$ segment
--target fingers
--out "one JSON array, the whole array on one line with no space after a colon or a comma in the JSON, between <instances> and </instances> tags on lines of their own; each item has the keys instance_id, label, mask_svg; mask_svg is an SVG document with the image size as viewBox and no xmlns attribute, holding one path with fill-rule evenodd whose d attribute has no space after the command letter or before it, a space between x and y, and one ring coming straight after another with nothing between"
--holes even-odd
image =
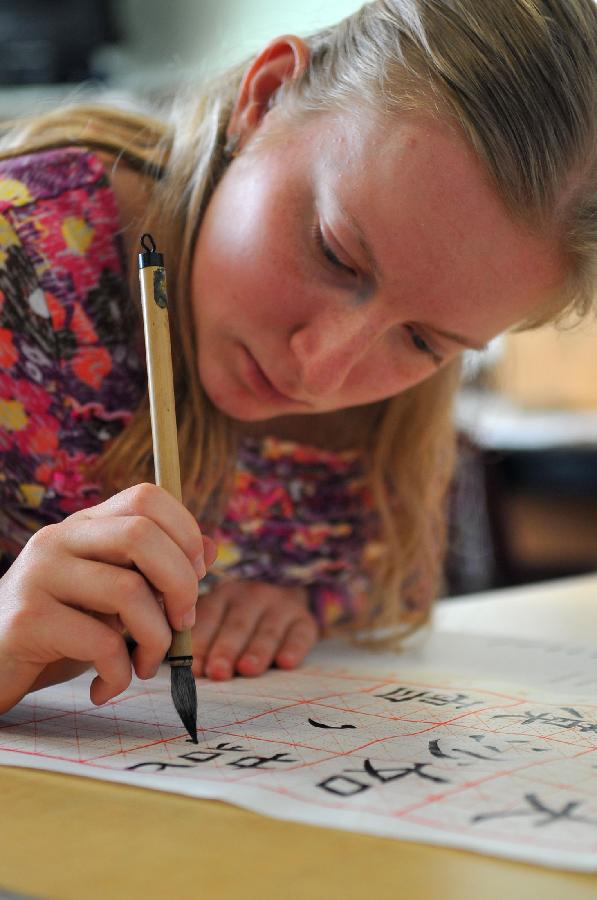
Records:
<instances>
[{"instance_id":1,"label":"fingers","mask_svg":"<svg viewBox=\"0 0 597 900\"><path fill-rule=\"evenodd\" d=\"M275 663L281 668L290 669L300 664L304 658L316 643L319 635L319 630L317 624L312 616L299 619L291 624L278 651L275 655Z\"/></svg>"},{"instance_id":2,"label":"fingers","mask_svg":"<svg viewBox=\"0 0 597 900\"><path fill-rule=\"evenodd\" d=\"M166 654L172 638L172 634L155 594L144 577L136 571L93 561L71 558L69 568L57 565L52 586L64 604L71 604L86 612L94 612L116 617L137 643L132 658L136 674L143 680L154 676Z\"/></svg>"},{"instance_id":3,"label":"fingers","mask_svg":"<svg viewBox=\"0 0 597 900\"><path fill-rule=\"evenodd\" d=\"M149 483L142 483L120 492L102 503L74 514L68 518L76 520L116 516L120 517L139 516L152 520L161 529L177 544L197 571L201 571L201 565L206 555L204 551L204 540L197 522L193 515L178 501L162 488ZM208 540L208 546L214 543ZM215 552L212 545L210 552ZM205 572L204 567L200 578Z\"/></svg>"},{"instance_id":4,"label":"fingers","mask_svg":"<svg viewBox=\"0 0 597 900\"><path fill-rule=\"evenodd\" d=\"M92 702L97 705L104 703L126 689L130 683L132 675L131 664L124 639L119 633L102 622L69 607L56 604L54 609L55 621L53 648L57 658L69 658L93 664L98 674L91 684L90 695Z\"/></svg>"},{"instance_id":5,"label":"fingers","mask_svg":"<svg viewBox=\"0 0 597 900\"><path fill-rule=\"evenodd\" d=\"M240 674L252 676L260 674L272 665L274 661L283 668L292 668L298 665L317 640L317 627L315 622L307 612L290 608L285 610L285 615L274 616L270 613L262 617L253 636L239 660L236 667Z\"/></svg>"},{"instance_id":6,"label":"fingers","mask_svg":"<svg viewBox=\"0 0 597 900\"><path fill-rule=\"evenodd\" d=\"M208 594L200 597L197 604L196 613L196 621L192 631L193 664L192 668L194 676L199 677L204 673L206 661L210 647L220 627L227 609L227 599L221 590L214 590Z\"/></svg>"},{"instance_id":7,"label":"fingers","mask_svg":"<svg viewBox=\"0 0 597 900\"><path fill-rule=\"evenodd\" d=\"M217 681L231 678L235 671L242 675L253 676L260 674L275 662L285 668L291 668L299 664L317 640L318 634L317 624L307 608L304 593L301 589L280 587L258 583L237 583L220 585L208 595L199 599L196 622L193 632L193 671L196 676L203 674Z\"/></svg>"},{"instance_id":8,"label":"fingers","mask_svg":"<svg viewBox=\"0 0 597 900\"><path fill-rule=\"evenodd\" d=\"M208 677L217 680L229 679L233 674L235 662L242 653L247 643L250 639L262 615L264 607L264 601L249 591L244 599L241 594L236 593L233 600L229 603L222 618L219 628L211 644L205 663L205 671Z\"/></svg>"},{"instance_id":9,"label":"fingers","mask_svg":"<svg viewBox=\"0 0 597 900\"><path fill-rule=\"evenodd\" d=\"M99 561L110 564L126 573L134 566L163 597L164 605L171 627L180 630L192 627L195 620L198 574L181 548L152 520L143 516L128 516L81 520L62 524L61 550L76 558ZM121 577L121 589L127 588L128 576L124 573ZM131 586L136 587L136 578L130 578ZM124 600L127 595L125 590L121 596Z\"/></svg>"},{"instance_id":10,"label":"fingers","mask_svg":"<svg viewBox=\"0 0 597 900\"><path fill-rule=\"evenodd\" d=\"M258 675L270 667L285 635L298 610L286 609L278 611L278 615L273 615L271 609L262 616L245 650L238 660L236 667L240 674L247 675Z\"/></svg>"}]
</instances>

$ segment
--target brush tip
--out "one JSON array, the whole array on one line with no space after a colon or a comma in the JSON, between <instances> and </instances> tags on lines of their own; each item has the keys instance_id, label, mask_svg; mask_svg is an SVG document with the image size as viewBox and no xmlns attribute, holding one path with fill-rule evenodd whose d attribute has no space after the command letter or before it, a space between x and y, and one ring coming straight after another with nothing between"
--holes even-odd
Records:
<instances>
[{"instance_id":1,"label":"brush tip","mask_svg":"<svg viewBox=\"0 0 597 900\"><path fill-rule=\"evenodd\" d=\"M190 665L179 666L171 666L171 693L174 706L193 743L198 744L197 729L197 697L195 680Z\"/></svg>"}]
</instances>

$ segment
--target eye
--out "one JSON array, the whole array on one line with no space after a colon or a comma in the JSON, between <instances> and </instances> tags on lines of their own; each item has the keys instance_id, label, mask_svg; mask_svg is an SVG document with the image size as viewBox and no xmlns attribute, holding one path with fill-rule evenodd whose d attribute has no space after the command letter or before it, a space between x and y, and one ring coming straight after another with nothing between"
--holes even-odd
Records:
<instances>
[{"instance_id":1,"label":"eye","mask_svg":"<svg viewBox=\"0 0 597 900\"><path fill-rule=\"evenodd\" d=\"M313 237L317 246L321 253L334 267L339 269L354 277L358 277L356 270L341 261L330 247L325 240L319 224L315 223L312 228Z\"/></svg>"},{"instance_id":2,"label":"eye","mask_svg":"<svg viewBox=\"0 0 597 900\"><path fill-rule=\"evenodd\" d=\"M410 337L412 343L416 350L431 356L435 364L439 366L443 361L442 356L435 351L435 350L412 325L406 325L405 327Z\"/></svg>"}]
</instances>

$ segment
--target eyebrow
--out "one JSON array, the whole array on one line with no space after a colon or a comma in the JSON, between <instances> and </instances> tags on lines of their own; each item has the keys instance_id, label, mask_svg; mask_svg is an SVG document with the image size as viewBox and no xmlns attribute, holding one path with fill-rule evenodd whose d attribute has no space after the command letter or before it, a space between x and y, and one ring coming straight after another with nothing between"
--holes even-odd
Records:
<instances>
[{"instance_id":1,"label":"eyebrow","mask_svg":"<svg viewBox=\"0 0 597 900\"><path fill-rule=\"evenodd\" d=\"M340 212L346 219L354 231L360 246L374 274L379 278L381 274L381 271L371 247L367 241L359 224L352 215L342 204L337 196L335 199ZM472 349L481 352L487 349L488 344L480 344L469 338L450 331L444 330L422 322L421 324L443 337L468 349Z\"/></svg>"}]
</instances>

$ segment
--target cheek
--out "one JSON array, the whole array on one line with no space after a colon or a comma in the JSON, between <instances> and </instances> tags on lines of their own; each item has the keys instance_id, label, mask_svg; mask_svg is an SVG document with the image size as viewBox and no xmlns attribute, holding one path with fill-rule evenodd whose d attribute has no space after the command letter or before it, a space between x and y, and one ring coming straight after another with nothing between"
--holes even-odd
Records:
<instances>
[{"instance_id":1,"label":"cheek","mask_svg":"<svg viewBox=\"0 0 597 900\"><path fill-rule=\"evenodd\" d=\"M230 328L253 325L254 328L270 328L289 323L289 319L296 311L306 287L298 267L289 228L277 220L272 210L269 220L259 222L244 209L223 218L223 214L214 214L204 221L195 249L192 280L193 303L197 328L208 327L226 322Z\"/></svg>"},{"instance_id":2,"label":"cheek","mask_svg":"<svg viewBox=\"0 0 597 900\"><path fill-rule=\"evenodd\" d=\"M345 401L344 405L353 405L364 404L388 398L401 393L429 378L439 370L426 356L414 354L408 344L408 339L392 339L387 340L382 347L373 348L370 353L353 368L342 389Z\"/></svg>"}]
</instances>

